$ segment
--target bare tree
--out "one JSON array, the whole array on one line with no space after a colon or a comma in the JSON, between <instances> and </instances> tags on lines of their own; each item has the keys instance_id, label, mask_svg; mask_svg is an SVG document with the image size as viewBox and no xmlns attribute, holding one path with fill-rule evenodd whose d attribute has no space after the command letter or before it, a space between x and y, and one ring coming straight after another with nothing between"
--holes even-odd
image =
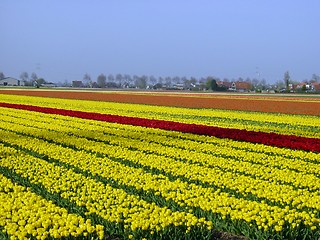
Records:
<instances>
[{"instance_id":1,"label":"bare tree","mask_svg":"<svg viewBox=\"0 0 320 240\"><path fill-rule=\"evenodd\" d=\"M33 72L31 75L30 80L33 85L35 85L37 81L38 77L36 74L36 73Z\"/></svg>"},{"instance_id":2,"label":"bare tree","mask_svg":"<svg viewBox=\"0 0 320 240\"><path fill-rule=\"evenodd\" d=\"M173 84L177 84L181 82L179 81L181 80L179 76L176 76L172 78L172 80Z\"/></svg>"},{"instance_id":3,"label":"bare tree","mask_svg":"<svg viewBox=\"0 0 320 240\"><path fill-rule=\"evenodd\" d=\"M145 89L147 86L147 76L143 75L144 76L138 77L136 78L135 83L136 87L141 89Z\"/></svg>"},{"instance_id":4,"label":"bare tree","mask_svg":"<svg viewBox=\"0 0 320 240\"><path fill-rule=\"evenodd\" d=\"M158 83L162 85L164 81L163 77L159 77L158 79Z\"/></svg>"},{"instance_id":5,"label":"bare tree","mask_svg":"<svg viewBox=\"0 0 320 240\"><path fill-rule=\"evenodd\" d=\"M192 87L194 87L197 83L198 82L196 78L195 77L191 77L190 82Z\"/></svg>"},{"instance_id":6,"label":"bare tree","mask_svg":"<svg viewBox=\"0 0 320 240\"><path fill-rule=\"evenodd\" d=\"M131 76L131 75L128 74L124 74L123 76L124 82L125 80L124 85L126 87L132 87L133 85L133 80Z\"/></svg>"},{"instance_id":7,"label":"bare tree","mask_svg":"<svg viewBox=\"0 0 320 240\"><path fill-rule=\"evenodd\" d=\"M312 74L311 82L320 82L320 76L316 74Z\"/></svg>"},{"instance_id":8,"label":"bare tree","mask_svg":"<svg viewBox=\"0 0 320 240\"><path fill-rule=\"evenodd\" d=\"M190 81L186 78L188 77L183 76L181 79L181 80L184 85L184 87L185 89L190 87L189 84L190 86Z\"/></svg>"},{"instance_id":9,"label":"bare tree","mask_svg":"<svg viewBox=\"0 0 320 240\"><path fill-rule=\"evenodd\" d=\"M30 81L29 80L29 74L26 72L22 72L20 75L20 79L21 79L25 86L32 86L32 82Z\"/></svg>"},{"instance_id":10,"label":"bare tree","mask_svg":"<svg viewBox=\"0 0 320 240\"><path fill-rule=\"evenodd\" d=\"M117 74L116 77L116 81L118 82L120 89L122 85L122 77L123 79L122 74Z\"/></svg>"},{"instance_id":11,"label":"bare tree","mask_svg":"<svg viewBox=\"0 0 320 240\"><path fill-rule=\"evenodd\" d=\"M149 75L149 80L151 84L151 85L155 85L157 81L157 78L152 75L150 77Z\"/></svg>"},{"instance_id":12,"label":"bare tree","mask_svg":"<svg viewBox=\"0 0 320 240\"><path fill-rule=\"evenodd\" d=\"M251 84L252 84L254 88L258 86L259 82L260 81L256 78L254 78L251 80Z\"/></svg>"},{"instance_id":13,"label":"bare tree","mask_svg":"<svg viewBox=\"0 0 320 240\"><path fill-rule=\"evenodd\" d=\"M68 87L72 86L72 82L71 84L66 78L61 85L64 87Z\"/></svg>"},{"instance_id":14,"label":"bare tree","mask_svg":"<svg viewBox=\"0 0 320 240\"><path fill-rule=\"evenodd\" d=\"M278 80L277 82L276 80L276 87L279 92L280 90L285 88L285 85L283 81L282 80Z\"/></svg>"},{"instance_id":15,"label":"bare tree","mask_svg":"<svg viewBox=\"0 0 320 240\"><path fill-rule=\"evenodd\" d=\"M106 86L106 76L104 74L100 74L97 78L97 81L98 87L103 88L107 87Z\"/></svg>"},{"instance_id":16,"label":"bare tree","mask_svg":"<svg viewBox=\"0 0 320 240\"><path fill-rule=\"evenodd\" d=\"M165 78L165 82L167 89L169 87L170 88L172 84L172 80L171 77L167 77Z\"/></svg>"},{"instance_id":17,"label":"bare tree","mask_svg":"<svg viewBox=\"0 0 320 240\"><path fill-rule=\"evenodd\" d=\"M145 81L146 87L148 86L149 82L149 77L146 75L142 75L142 77L140 77L144 80L142 81Z\"/></svg>"},{"instance_id":18,"label":"bare tree","mask_svg":"<svg viewBox=\"0 0 320 240\"><path fill-rule=\"evenodd\" d=\"M28 81L29 80L29 76L27 72L22 72L20 75L21 80L24 81Z\"/></svg>"},{"instance_id":19,"label":"bare tree","mask_svg":"<svg viewBox=\"0 0 320 240\"><path fill-rule=\"evenodd\" d=\"M260 85L261 90L265 90L267 88L267 84L265 79L263 77L259 83L259 87Z\"/></svg>"},{"instance_id":20,"label":"bare tree","mask_svg":"<svg viewBox=\"0 0 320 240\"><path fill-rule=\"evenodd\" d=\"M114 82L115 79L113 75L111 74L109 74L108 77L107 77L109 82Z\"/></svg>"},{"instance_id":21,"label":"bare tree","mask_svg":"<svg viewBox=\"0 0 320 240\"><path fill-rule=\"evenodd\" d=\"M133 85L134 83L135 87L139 87L137 85L137 83L139 80L139 76L135 75L133 75Z\"/></svg>"},{"instance_id":22,"label":"bare tree","mask_svg":"<svg viewBox=\"0 0 320 240\"><path fill-rule=\"evenodd\" d=\"M5 76L3 72L0 72L0 80L5 78Z\"/></svg>"},{"instance_id":23,"label":"bare tree","mask_svg":"<svg viewBox=\"0 0 320 240\"><path fill-rule=\"evenodd\" d=\"M85 73L83 77L84 85L88 87L88 86L91 87L92 85L91 76L87 73Z\"/></svg>"},{"instance_id":24,"label":"bare tree","mask_svg":"<svg viewBox=\"0 0 320 240\"><path fill-rule=\"evenodd\" d=\"M201 77L199 80L199 90L206 90L207 88L207 81L213 79L213 77L211 76L207 76L209 77L204 78L206 77Z\"/></svg>"}]
</instances>

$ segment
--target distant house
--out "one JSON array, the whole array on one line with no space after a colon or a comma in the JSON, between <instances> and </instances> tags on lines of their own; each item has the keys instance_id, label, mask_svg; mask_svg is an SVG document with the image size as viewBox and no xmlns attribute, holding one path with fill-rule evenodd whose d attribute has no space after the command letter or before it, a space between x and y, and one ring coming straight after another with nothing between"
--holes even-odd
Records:
<instances>
[{"instance_id":1,"label":"distant house","mask_svg":"<svg viewBox=\"0 0 320 240\"><path fill-rule=\"evenodd\" d=\"M237 81L233 82L225 82L219 81L217 83L219 87L225 87L227 90L232 91L242 92L246 92L250 91L251 87L251 84L248 82Z\"/></svg>"},{"instance_id":2,"label":"distant house","mask_svg":"<svg viewBox=\"0 0 320 240\"><path fill-rule=\"evenodd\" d=\"M232 82L224 81L218 81L217 84L219 87L223 87L228 90L231 88L232 84Z\"/></svg>"},{"instance_id":3,"label":"distant house","mask_svg":"<svg viewBox=\"0 0 320 240\"><path fill-rule=\"evenodd\" d=\"M178 83L174 84L173 88L179 90L183 90L184 88L184 84L182 83Z\"/></svg>"},{"instance_id":4,"label":"distant house","mask_svg":"<svg viewBox=\"0 0 320 240\"><path fill-rule=\"evenodd\" d=\"M235 88L236 91L241 92L246 92L250 91L251 88L251 84L249 82L245 82L237 81L238 82L234 82Z\"/></svg>"},{"instance_id":5,"label":"distant house","mask_svg":"<svg viewBox=\"0 0 320 240\"><path fill-rule=\"evenodd\" d=\"M7 77L0 80L0 86L24 86L24 82L23 82L20 80L10 77Z\"/></svg>"},{"instance_id":6,"label":"distant house","mask_svg":"<svg viewBox=\"0 0 320 240\"><path fill-rule=\"evenodd\" d=\"M40 85L43 87L56 87L56 84L51 82L47 82L49 83L44 83Z\"/></svg>"},{"instance_id":7,"label":"distant house","mask_svg":"<svg viewBox=\"0 0 320 240\"><path fill-rule=\"evenodd\" d=\"M311 87L308 83L302 82L303 83L294 84L292 85L292 89L295 90L307 90L311 89Z\"/></svg>"},{"instance_id":8,"label":"distant house","mask_svg":"<svg viewBox=\"0 0 320 240\"><path fill-rule=\"evenodd\" d=\"M316 82L309 83L305 82L301 82L303 83L294 84L293 87L294 90L301 91L306 90L304 91L319 92L320 90L320 83Z\"/></svg>"},{"instance_id":9,"label":"distant house","mask_svg":"<svg viewBox=\"0 0 320 240\"><path fill-rule=\"evenodd\" d=\"M317 92L320 92L320 83L319 82L315 82L310 85L312 85L312 89Z\"/></svg>"}]
</instances>

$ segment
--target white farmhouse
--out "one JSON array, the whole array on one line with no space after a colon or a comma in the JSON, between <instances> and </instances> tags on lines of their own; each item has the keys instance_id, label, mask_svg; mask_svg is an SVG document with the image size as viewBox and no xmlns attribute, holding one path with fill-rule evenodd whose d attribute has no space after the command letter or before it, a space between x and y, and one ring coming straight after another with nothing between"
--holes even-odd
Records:
<instances>
[{"instance_id":1,"label":"white farmhouse","mask_svg":"<svg viewBox=\"0 0 320 240\"><path fill-rule=\"evenodd\" d=\"M23 82L20 80L10 77L7 77L0 80L0 86L24 86L24 82Z\"/></svg>"}]
</instances>

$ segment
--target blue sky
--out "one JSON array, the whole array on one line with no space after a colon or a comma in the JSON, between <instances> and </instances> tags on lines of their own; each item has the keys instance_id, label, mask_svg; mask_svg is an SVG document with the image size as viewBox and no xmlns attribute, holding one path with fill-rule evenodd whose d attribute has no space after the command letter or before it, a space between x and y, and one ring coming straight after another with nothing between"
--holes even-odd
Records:
<instances>
[{"instance_id":1,"label":"blue sky","mask_svg":"<svg viewBox=\"0 0 320 240\"><path fill-rule=\"evenodd\" d=\"M215 76L221 78L258 77L257 72L270 83L283 79L284 72L288 70L292 79L299 81L310 78L313 73L320 75L320 0L258 0L164 0L160 1L134 0L86 0L50 0L1 0L0 5L0 70L7 76L18 77L24 70L30 74L34 72L48 81L58 82L80 80L86 72L95 80L100 73L108 74L153 75L157 77L176 76L197 77Z\"/></svg>"}]
</instances>

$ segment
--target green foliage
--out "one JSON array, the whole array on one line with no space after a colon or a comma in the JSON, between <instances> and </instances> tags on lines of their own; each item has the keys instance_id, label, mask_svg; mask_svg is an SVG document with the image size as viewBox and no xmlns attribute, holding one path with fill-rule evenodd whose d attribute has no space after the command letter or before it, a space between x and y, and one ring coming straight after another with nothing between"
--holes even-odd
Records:
<instances>
[{"instance_id":1,"label":"green foliage","mask_svg":"<svg viewBox=\"0 0 320 240\"><path fill-rule=\"evenodd\" d=\"M206 88L210 90L215 91L217 90L218 86L215 79L208 79L206 83Z\"/></svg>"},{"instance_id":2,"label":"green foliage","mask_svg":"<svg viewBox=\"0 0 320 240\"><path fill-rule=\"evenodd\" d=\"M306 85L303 85L302 87L302 91L305 92L307 90Z\"/></svg>"},{"instance_id":3,"label":"green foliage","mask_svg":"<svg viewBox=\"0 0 320 240\"><path fill-rule=\"evenodd\" d=\"M284 79L285 85L287 90L289 90L289 88L290 76L289 71L286 71L284 75Z\"/></svg>"},{"instance_id":4,"label":"green foliage","mask_svg":"<svg viewBox=\"0 0 320 240\"><path fill-rule=\"evenodd\" d=\"M43 84L47 82L42 78L40 78L35 81L35 86L38 88Z\"/></svg>"}]
</instances>

